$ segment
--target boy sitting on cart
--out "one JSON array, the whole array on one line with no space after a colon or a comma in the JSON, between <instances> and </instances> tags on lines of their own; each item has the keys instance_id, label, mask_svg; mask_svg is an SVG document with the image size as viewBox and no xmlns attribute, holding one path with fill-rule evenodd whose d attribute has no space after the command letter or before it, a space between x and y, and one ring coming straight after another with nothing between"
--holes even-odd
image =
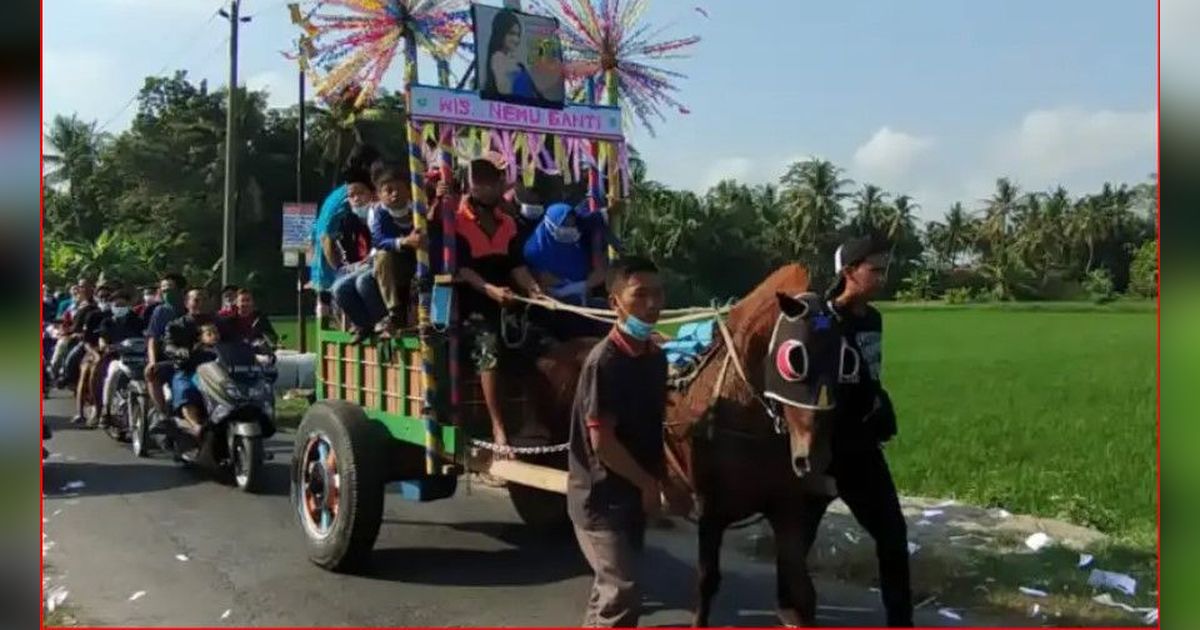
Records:
<instances>
[{"instance_id":1,"label":"boy sitting on cart","mask_svg":"<svg viewBox=\"0 0 1200 630\"><path fill-rule=\"evenodd\" d=\"M500 358L499 338L502 307L514 302L514 287L533 297L542 295L542 291L526 267L523 258L523 247L514 218L501 208L505 185L503 158L492 153L471 162L468 175L469 192L458 201L456 214L457 282L466 286L458 292L465 345L470 349L472 363L480 377L483 394L491 422L494 443L505 447L508 442L501 407L501 390L498 370Z\"/></svg>"}]
</instances>

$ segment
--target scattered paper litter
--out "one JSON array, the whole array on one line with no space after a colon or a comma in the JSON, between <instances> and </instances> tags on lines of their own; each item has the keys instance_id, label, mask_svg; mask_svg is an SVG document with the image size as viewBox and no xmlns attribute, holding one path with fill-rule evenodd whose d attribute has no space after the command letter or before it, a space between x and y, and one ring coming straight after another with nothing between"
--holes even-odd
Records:
<instances>
[{"instance_id":1,"label":"scattered paper litter","mask_svg":"<svg viewBox=\"0 0 1200 630\"><path fill-rule=\"evenodd\" d=\"M61 509L56 509L51 515L52 517L60 515L62 511Z\"/></svg>"},{"instance_id":2,"label":"scattered paper litter","mask_svg":"<svg viewBox=\"0 0 1200 630\"><path fill-rule=\"evenodd\" d=\"M1034 603L1030 610L1029 617L1037 617L1040 613L1040 604Z\"/></svg>"},{"instance_id":3,"label":"scattered paper litter","mask_svg":"<svg viewBox=\"0 0 1200 630\"><path fill-rule=\"evenodd\" d=\"M81 489L85 488L86 486L85 482L77 480L75 481L71 481L63 486L62 490L67 491Z\"/></svg>"},{"instance_id":4,"label":"scattered paper litter","mask_svg":"<svg viewBox=\"0 0 1200 630\"><path fill-rule=\"evenodd\" d=\"M185 562L189 561L189 557L186 555L182 554L178 554L174 557L179 561L181 562Z\"/></svg>"},{"instance_id":5,"label":"scattered paper litter","mask_svg":"<svg viewBox=\"0 0 1200 630\"><path fill-rule=\"evenodd\" d=\"M920 545L914 542L910 541L908 543L908 549L910 556L915 554L920 549Z\"/></svg>"},{"instance_id":6,"label":"scattered paper litter","mask_svg":"<svg viewBox=\"0 0 1200 630\"><path fill-rule=\"evenodd\" d=\"M1078 568L1084 568L1091 564L1094 559L1094 555L1081 553L1079 556Z\"/></svg>"},{"instance_id":7,"label":"scattered paper litter","mask_svg":"<svg viewBox=\"0 0 1200 630\"><path fill-rule=\"evenodd\" d=\"M1152 625L1158 622L1158 609L1154 608L1145 614L1145 615L1142 621L1148 625Z\"/></svg>"},{"instance_id":8,"label":"scattered paper litter","mask_svg":"<svg viewBox=\"0 0 1200 630\"><path fill-rule=\"evenodd\" d=\"M942 608L938 610L938 614L943 617L958 621L962 621L962 617L954 611L948 608Z\"/></svg>"},{"instance_id":9,"label":"scattered paper litter","mask_svg":"<svg viewBox=\"0 0 1200 630\"><path fill-rule=\"evenodd\" d=\"M957 501L951 499L949 500L945 500L933 506L935 508L944 508L953 506L957 505Z\"/></svg>"},{"instance_id":10,"label":"scattered paper litter","mask_svg":"<svg viewBox=\"0 0 1200 630\"><path fill-rule=\"evenodd\" d=\"M850 531L845 531L844 536L847 540L853 544L856 544L860 542L860 537L852 532Z\"/></svg>"},{"instance_id":11,"label":"scattered paper litter","mask_svg":"<svg viewBox=\"0 0 1200 630\"><path fill-rule=\"evenodd\" d=\"M1026 595L1037 597L1044 597L1048 596L1048 593L1042 590L1023 586L1020 586L1019 589L1020 592Z\"/></svg>"},{"instance_id":12,"label":"scattered paper litter","mask_svg":"<svg viewBox=\"0 0 1200 630\"><path fill-rule=\"evenodd\" d=\"M922 512L924 517L929 518L939 516L944 514L944 510L940 509L927 509Z\"/></svg>"},{"instance_id":13,"label":"scattered paper litter","mask_svg":"<svg viewBox=\"0 0 1200 630\"><path fill-rule=\"evenodd\" d=\"M1025 545L1030 549L1037 552L1051 543L1051 538L1043 532L1038 532L1029 536L1025 541Z\"/></svg>"},{"instance_id":14,"label":"scattered paper litter","mask_svg":"<svg viewBox=\"0 0 1200 630\"><path fill-rule=\"evenodd\" d=\"M1149 618L1151 612L1155 613L1155 619L1157 619L1157 608L1143 607L1135 607L1125 603L1114 600L1111 594L1107 593L1103 593L1095 596L1091 599L1095 602L1102 605L1121 609L1131 613L1142 614Z\"/></svg>"},{"instance_id":15,"label":"scattered paper litter","mask_svg":"<svg viewBox=\"0 0 1200 630\"><path fill-rule=\"evenodd\" d=\"M870 592L879 593L880 591L881 590L877 587L870 587L869 590Z\"/></svg>"},{"instance_id":16,"label":"scattered paper litter","mask_svg":"<svg viewBox=\"0 0 1200 630\"><path fill-rule=\"evenodd\" d=\"M1002 508L997 510L997 517L1004 519L1010 518L1013 514Z\"/></svg>"},{"instance_id":17,"label":"scattered paper litter","mask_svg":"<svg viewBox=\"0 0 1200 630\"><path fill-rule=\"evenodd\" d=\"M1106 571L1098 569L1093 569L1088 580L1088 585L1099 588L1109 588L1117 590L1127 595L1132 596L1136 593L1136 580L1130 576L1124 574Z\"/></svg>"},{"instance_id":18,"label":"scattered paper litter","mask_svg":"<svg viewBox=\"0 0 1200 630\"><path fill-rule=\"evenodd\" d=\"M55 542L53 541L47 541L43 543L43 553L44 555L47 551L55 546Z\"/></svg>"},{"instance_id":19,"label":"scattered paper litter","mask_svg":"<svg viewBox=\"0 0 1200 630\"><path fill-rule=\"evenodd\" d=\"M224 620L230 617L231 613L231 609L227 609L221 616L219 619Z\"/></svg>"},{"instance_id":20,"label":"scattered paper litter","mask_svg":"<svg viewBox=\"0 0 1200 630\"><path fill-rule=\"evenodd\" d=\"M129 597L128 601L135 601L143 597L146 593L146 591L137 591Z\"/></svg>"},{"instance_id":21,"label":"scattered paper litter","mask_svg":"<svg viewBox=\"0 0 1200 630\"><path fill-rule=\"evenodd\" d=\"M63 586L57 586L50 589L46 596L46 607L49 612L54 612L56 608L62 604L67 597L69 592Z\"/></svg>"},{"instance_id":22,"label":"scattered paper litter","mask_svg":"<svg viewBox=\"0 0 1200 630\"><path fill-rule=\"evenodd\" d=\"M916 522L917 527L918 526L927 526L932 524L932 521L931 521L927 519L922 519Z\"/></svg>"}]
</instances>

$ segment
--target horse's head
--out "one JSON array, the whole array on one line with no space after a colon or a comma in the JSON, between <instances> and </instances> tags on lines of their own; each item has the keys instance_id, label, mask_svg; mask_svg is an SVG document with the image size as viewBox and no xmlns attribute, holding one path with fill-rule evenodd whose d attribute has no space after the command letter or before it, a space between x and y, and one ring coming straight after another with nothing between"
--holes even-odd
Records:
<instances>
[{"instance_id":1,"label":"horse's head","mask_svg":"<svg viewBox=\"0 0 1200 630\"><path fill-rule=\"evenodd\" d=\"M843 366L843 342L835 316L816 294L806 292L796 296L776 293L780 313L775 324L764 363L764 382L765 396L778 404L789 433L791 462L797 476L804 477L811 473L820 474L826 470L831 459L830 414L822 413L835 407L834 390Z\"/></svg>"}]
</instances>

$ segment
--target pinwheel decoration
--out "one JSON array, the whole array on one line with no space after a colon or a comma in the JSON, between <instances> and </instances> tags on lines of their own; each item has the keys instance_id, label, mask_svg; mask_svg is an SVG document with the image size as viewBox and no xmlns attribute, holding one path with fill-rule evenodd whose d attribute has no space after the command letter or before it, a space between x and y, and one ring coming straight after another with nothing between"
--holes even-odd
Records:
<instances>
[{"instance_id":1,"label":"pinwheel decoration","mask_svg":"<svg viewBox=\"0 0 1200 630\"><path fill-rule=\"evenodd\" d=\"M592 98L610 106L619 103L653 135L652 119L665 120L664 109L670 108L687 115L688 109L673 96L679 91L675 82L686 76L655 64L660 61L687 57L687 50L700 41L698 35L675 39L659 39L662 31L642 21L650 0L533 0L538 11L559 20L567 80L577 89L584 85L601 83L604 87L604 99Z\"/></svg>"},{"instance_id":2,"label":"pinwheel decoration","mask_svg":"<svg viewBox=\"0 0 1200 630\"><path fill-rule=\"evenodd\" d=\"M385 74L399 53L406 37L411 37L418 46L440 60L447 60L460 50L471 50L471 45L463 40L472 32L468 0L318 0L306 14L297 3L290 5L292 21L304 31L299 58L311 75L317 96L328 101L340 99L350 91L355 92L354 107L361 107L372 99Z\"/></svg>"}]
</instances>

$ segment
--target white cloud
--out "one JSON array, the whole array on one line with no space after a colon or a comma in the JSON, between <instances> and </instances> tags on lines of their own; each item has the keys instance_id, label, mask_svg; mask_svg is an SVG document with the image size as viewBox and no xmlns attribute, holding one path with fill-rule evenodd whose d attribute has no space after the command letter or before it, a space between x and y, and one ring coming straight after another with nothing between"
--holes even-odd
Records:
<instances>
[{"instance_id":1,"label":"white cloud","mask_svg":"<svg viewBox=\"0 0 1200 630\"><path fill-rule=\"evenodd\" d=\"M733 179L743 182L749 181L754 171L754 163L750 158L742 157L721 158L712 163L707 170L703 179L700 183L699 191L703 191L724 180Z\"/></svg>"},{"instance_id":2,"label":"white cloud","mask_svg":"<svg viewBox=\"0 0 1200 630\"><path fill-rule=\"evenodd\" d=\"M934 142L931 138L921 137L893 130L884 125L867 142L857 148L852 158L857 172L872 180L885 184L894 184L907 174L923 155L933 146Z\"/></svg>"},{"instance_id":3,"label":"white cloud","mask_svg":"<svg viewBox=\"0 0 1200 630\"><path fill-rule=\"evenodd\" d=\"M1049 183L1068 177L1112 168L1145 157L1148 167L1152 166L1156 142L1156 115L1154 110L1139 111L1085 110L1080 108L1064 107L1055 109L1035 110L1026 115L1016 131L1001 138L996 151L998 165L1002 170L1035 184Z\"/></svg>"},{"instance_id":4,"label":"white cloud","mask_svg":"<svg viewBox=\"0 0 1200 630\"><path fill-rule=\"evenodd\" d=\"M295 77L285 80L280 73L273 71L266 71L251 75L243 81L245 86L249 91L264 91L268 93L268 106L277 108L286 107L294 104L296 100L297 81Z\"/></svg>"}]
</instances>

